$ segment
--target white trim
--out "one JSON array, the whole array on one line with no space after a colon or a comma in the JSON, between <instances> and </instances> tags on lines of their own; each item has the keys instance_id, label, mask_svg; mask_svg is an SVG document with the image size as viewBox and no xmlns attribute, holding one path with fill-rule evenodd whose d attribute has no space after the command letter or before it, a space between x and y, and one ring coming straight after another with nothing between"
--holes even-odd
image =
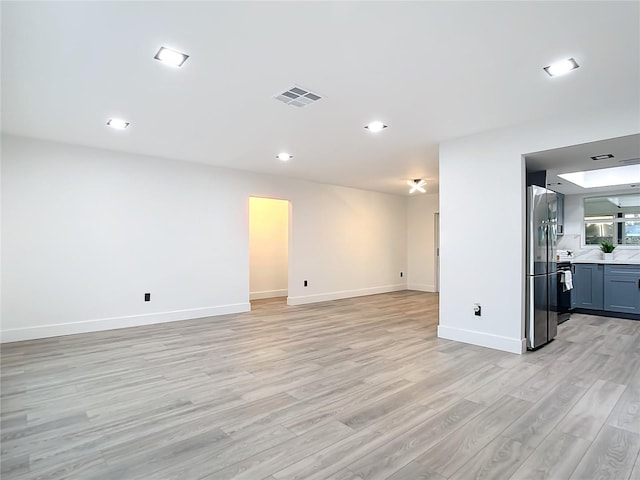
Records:
<instances>
[{"instance_id":1,"label":"white trim","mask_svg":"<svg viewBox=\"0 0 640 480\"><path fill-rule=\"evenodd\" d=\"M435 285L427 284L420 284L410 283L406 286L408 290L412 290L426 292L437 292L436 287Z\"/></svg>"},{"instance_id":2,"label":"white trim","mask_svg":"<svg viewBox=\"0 0 640 480\"><path fill-rule=\"evenodd\" d=\"M69 323L56 324L5 330L0 333L0 342L4 343L27 340L101 331L176 321L202 318L221 315L250 312L250 303L241 303L228 305L146 314L100 319Z\"/></svg>"},{"instance_id":3,"label":"white trim","mask_svg":"<svg viewBox=\"0 0 640 480\"><path fill-rule=\"evenodd\" d=\"M264 291L252 292L250 294L250 300L255 300L280 297L285 297L289 294L287 289L281 289L279 290Z\"/></svg>"},{"instance_id":4,"label":"white trim","mask_svg":"<svg viewBox=\"0 0 640 480\"><path fill-rule=\"evenodd\" d=\"M434 252L434 281L435 283L433 291L439 293L440 283L440 251L440 221L439 212L435 212L434 215Z\"/></svg>"},{"instance_id":5,"label":"white trim","mask_svg":"<svg viewBox=\"0 0 640 480\"><path fill-rule=\"evenodd\" d=\"M363 296L385 293L396 291L407 290L407 284L396 284L398 285L393 285L352 290L333 292L322 294L317 294L305 296L292 297L288 297L287 302L288 305L299 305L327 301Z\"/></svg>"},{"instance_id":6,"label":"white trim","mask_svg":"<svg viewBox=\"0 0 640 480\"><path fill-rule=\"evenodd\" d=\"M495 349L512 353L521 354L526 351L526 339L511 338L474 331L439 325L438 328L438 337Z\"/></svg>"}]
</instances>

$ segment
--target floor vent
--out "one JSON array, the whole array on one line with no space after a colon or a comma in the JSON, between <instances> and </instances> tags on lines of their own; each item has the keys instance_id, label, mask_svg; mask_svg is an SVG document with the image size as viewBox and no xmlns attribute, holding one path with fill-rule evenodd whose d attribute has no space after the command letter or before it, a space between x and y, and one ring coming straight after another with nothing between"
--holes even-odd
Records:
<instances>
[{"instance_id":1,"label":"floor vent","mask_svg":"<svg viewBox=\"0 0 640 480\"><path fill-rule=\"evenodd\" d=\"M306 89L295 86L287 90L274 96L275 99L292 106L301 107L314 103L322 98L322 97Z\"/></svg>"}]
</instances>

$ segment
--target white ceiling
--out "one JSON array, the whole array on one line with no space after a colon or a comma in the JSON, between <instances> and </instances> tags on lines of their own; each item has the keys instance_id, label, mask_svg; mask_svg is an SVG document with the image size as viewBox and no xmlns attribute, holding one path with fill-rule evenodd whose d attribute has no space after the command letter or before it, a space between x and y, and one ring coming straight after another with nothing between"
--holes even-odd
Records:
<instances>
[{"instance_id":1,"label":"white ceiling","mask_svg":"<svg viewBox=\"0 0 640 480\"><path fill-rule=\"evenodd\" d=\"M438 142L461 136L560 115L586 115L640 103L640 3L636 2L63 2L2 2L2 131L9 133L124 151L193 161L400 194L408 193L407 179L427 178L429 194L438 190ZM296 84L325 96L322 100L303 108L292 107L271 98ZM152 58L162 45L188 53L190 57L181 69L167 67ZM549 78L541 68L556 60L573 56L582 67L563 77ZM125 132L106 128L105 122L115 116L132 122ZM375 118L390 126L375 136L362 126ZM274 159L282 149L295 156L288 164Z\"/></svg>"}]
</instances>

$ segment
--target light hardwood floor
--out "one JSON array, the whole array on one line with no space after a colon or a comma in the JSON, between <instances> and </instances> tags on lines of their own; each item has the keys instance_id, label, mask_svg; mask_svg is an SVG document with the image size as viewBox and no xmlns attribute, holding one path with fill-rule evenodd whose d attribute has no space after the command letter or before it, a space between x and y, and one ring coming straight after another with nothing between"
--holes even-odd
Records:
<instances>
[{"instance_id":1,"label":"light hardwood floor","mask_svg":"<svg viewBox=\"0 0 640 480\"><path fill-rule=\"evenodd\" d=\"M356 480L529 479L640 479L640 322L580 315L559 326L558 339L537 351L520 356L436 338L438 295L407 291L289 308L280 300L257 301L250 313L2 345L1 479L145 479Z\"/></svg>"}]
</instances>

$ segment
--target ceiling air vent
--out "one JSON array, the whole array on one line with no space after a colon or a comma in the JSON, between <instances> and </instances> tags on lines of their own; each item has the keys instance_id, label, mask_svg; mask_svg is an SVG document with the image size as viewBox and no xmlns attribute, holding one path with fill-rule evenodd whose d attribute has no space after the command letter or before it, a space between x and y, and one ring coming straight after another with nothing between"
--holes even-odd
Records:
<instances>
[{"instance_id":1,"label":"ceiling air vent","mask_svg":"<svg viewBox=\"0 0 640 480\"><path fill-rule=\"evenodd\" d=\"M284 103L298 107L302 107L314 103L322 98L322 97L306 89L295 86L281 93L275 95L274 98Z\"/></svg>"}]
</instances>

